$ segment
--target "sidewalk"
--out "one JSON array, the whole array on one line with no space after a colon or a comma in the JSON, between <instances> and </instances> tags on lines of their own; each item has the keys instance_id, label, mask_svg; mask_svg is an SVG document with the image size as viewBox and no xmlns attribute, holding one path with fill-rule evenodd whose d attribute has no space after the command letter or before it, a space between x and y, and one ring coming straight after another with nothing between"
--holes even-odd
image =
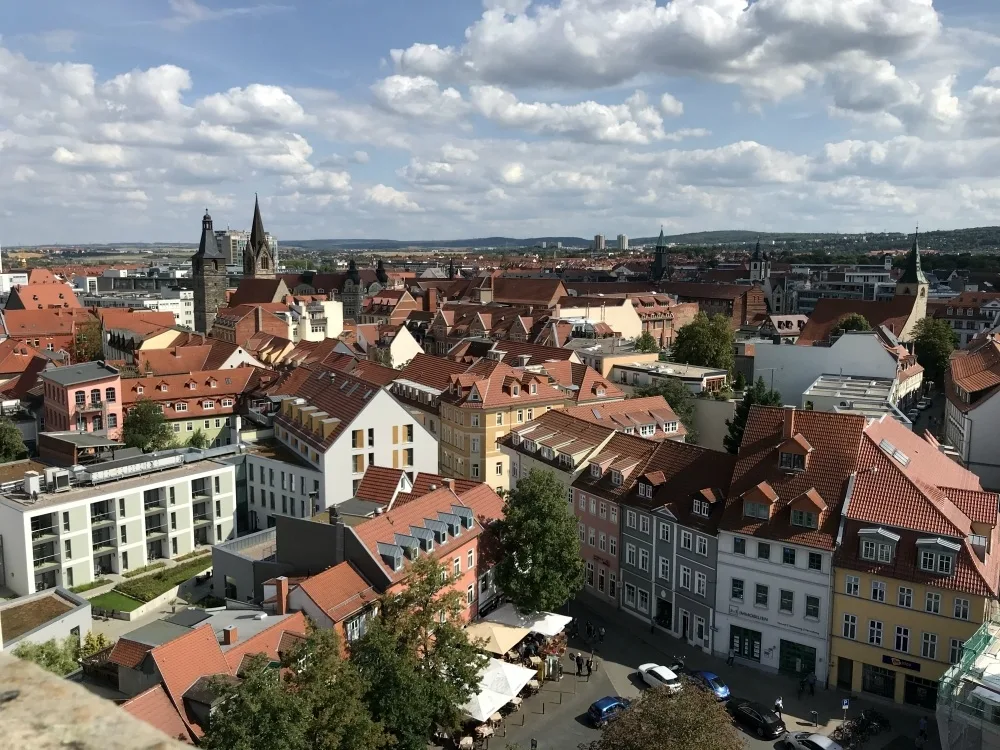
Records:
<instances>
[{"instance_id":1,"label":"sidewalk","mask_svg":"<svg viewBox=\"0 0 1000 750\"><path fill-rule=\"evenodd\" d=\"M588 620L596 627L604 625L607 633L604 644L594 644L597 655L603 660L635 666L642 662L657 661L662 664L669 664L675 656L684 656L688 669L712 671L721 676L736 697L748 697L770 706L779 695L784 705L783 717L789 732L810 731L829 734L843 722L842 699L850 699L848 718L857 717L864 708L874 708L887 717L893 728L891 732L884 732L867 745L872 750L912 748L920 715L927 717L930 736L925 750L940 750L934 714L909 706L904 706L817 685L815 696L810 696L807 691L798 699L798 680L792 677L758 670L737 659L734 666L726 666L725 659L709 655L661 631L651 632L649 625L625 613L599 603L576 600L569 604L569 614L578 618L579 629L582 633ZM812 712L819 727L814 729Z\"/></svg>"}]
</instances>

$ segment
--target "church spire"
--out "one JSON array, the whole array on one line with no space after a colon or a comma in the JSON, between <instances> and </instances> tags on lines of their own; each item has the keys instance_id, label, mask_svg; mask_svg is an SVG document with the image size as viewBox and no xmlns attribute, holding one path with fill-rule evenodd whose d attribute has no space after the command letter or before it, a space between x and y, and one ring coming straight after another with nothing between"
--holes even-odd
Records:
<instances>
[{"instance_id":1,"label":"church spire","mask_svg":"<svg viewBox=\"0 0 1000 750\"><path fill-rule=\"evenodd\" d=\"M198 251L195 255L195 257L215 259L224 257L220 249L213 230L213 221L206 207L202 223L202 233Z\"/></svg>"},{"instance_id":2,"label":"church spire","mask_svg":"<svg viewBox=\"0 0 1000 750\"><path fill-rule=\"evenodd\" d=\"M919 244L918 240L919 228L916 228L914 235L913 244L911 249L907 256L902 275L897 283L924 284L929 283L922 269Z\"/></svg>"},{"instance_id":3,"label":"church spire","mask_svg":"<svg viewBox=\"0 0 1000 750\"><path fill-rule=\"evenodd\" d=\"M255 252L267 244L261 216L258 197L255 192L255 205L251 231L249 242Z\"/></svg>"}]
</instances>

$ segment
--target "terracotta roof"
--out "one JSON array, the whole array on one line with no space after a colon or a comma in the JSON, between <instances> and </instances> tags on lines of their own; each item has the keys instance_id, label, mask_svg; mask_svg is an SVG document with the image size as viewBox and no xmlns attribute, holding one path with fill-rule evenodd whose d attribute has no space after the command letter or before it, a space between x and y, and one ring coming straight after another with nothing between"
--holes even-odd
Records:
<instances>
[{"instance_id":1,"label":"terracotta roof","mask_svg":"<svg viewBox=\"0 0 1000 750\"><path fill-rule=\"evenodd\" d=\"M604 469L601 478L594 477L589 468L585 469L574 482L573 486L594 495L617 501L629 497L643 473L641 469L653 454L659 444L651 440L616 432L597 456L591 459L591 463L600 463ZM607 470L611 465L624 463L635 467L619 486L612 482L612 472Z\"/></svg>"},{"instance_id":2,"label":"terracotta roof","mask_svg":"<svg viewBox=\"0 0 1000 750\"><path fill-rule=\"evenodd\" d=\"M252 278L243 278L236 290L230 298L229 305L233 307L249 303L270 303L279 301L290 291L280 277L274 279Z\"/></svg>"},{"instance_id":3,"label":"terracotta roof","mask_svg":"<svg viewBox=\"0 0 1000 750\"><path fill-rule=\"evenodd\" d=\"M885 325L895 336L899 336L912 313L916 298L908 296L897 296L888 301L870 301L823 298L818 301L808 321L796 341L796 345L812 345L817 342L828 341L832 332L843 317L853 313L861 314L873 328Z\"/></svg>"},{"instance_id":4,"label":"terracotta roof","mask_svg":"<svg viewBox=\"0 0 1000 750\"><path fill-rule=\"evenodd\" d=\"M239 367L230 369L203 371L174 375L157 375L123 380L123 402L127 407L144 398L164 404L164 415L167 420L230 414L234 413L239 396L247 390L248 383L256 368L250 367ZM229 406L222 406L222 398L233 398L234 404ZM205 401L212 401L213 407L207 409L203 406ZM183 403L187 407L183 410L177 409L177 403Z\"/></svg>"},{"instance_id":5,"label":"terracotta roof","mask_svg":"<svg viewBox=\"0 0 1000 750\"><path fill-rule=\"evenodd\" d=\"M958 386L968 393L973 394L993 388L1000 384L1000 344L993 340L986 340L983 344L974 349L956 352L950 362L951 382Z\"/></svg>"},{"instance_id":6,"label":"terracotta roof","mask_svg":"<svg viewBox=\"0 0 1000 750\"><path fill-rule=\"evenodd\" d=\"M494 360L481 359L463 374L450 376L452 387L441 395L441 401L464 408L484 409L519 404L532 405L561 402L564 394L557 387L549 383L546 376L515 368ZM538 392L533 394L529 391L533 384ZM514 395L515 384L519 389L519 395Z\"/></svg>"},{"instance_id":7,"label":"terracotta roof","mask_svg":"<svg viewBox=\"0 0 1000 750\"><path fill-rule=\"evenodd\" d=\"M400 481L404 473L403 470L372 465L367 467L362 478L359 483L354 495L358 498L387 505L392 501L399 489Z\"/></svg>"},{"instance_id":8,"label":"terracotta roof","mask_svg":"<svg viewBox=\"0 0 1000 750\"><path fill-rule=\"evenodd\" d=\"M334 623L340 622L359 611L378 598L373 587L349 562L345 561L301 582L300 587Z\"/></svg>"},{"instance_id":9,"label":"terracotta roof","mask_svg":"<svg viewBox=\"0 0 1000 750\"><path fill-rule=\"evenodd\" d=\"M0 343L0 375L6 376L22 374L31 366L33 358L40 356L36 350L24 342L14 339L8 339Z\"/></svg>"},{"instance_id":10,"label":"terracotta roof","mask_svg":"<svg viewBox=\"0 0 1000 750\"><path fill-rule=\"evenodd\" d=\"M559 361L568 361L576 354L574 350L526 342L505 340L493 343L491 350L505 353L501 361L510 366L537 365ZM526 361L518 358L529 357Z\"/></svg>"},{"instance_id":11,"label":"terracotta roof","mask_svg":"<svg viewBox=\"0 0 1000 750\"><path fill-rule=\"evenodd\" d=\"M354 376L373 384L382 387L387 386L399 377L399 372L393 369L369 360L358 360L354 364L350 371Z\"/></svg>"},{"instance_id":12,"label":"terracotta roof","mask_svg":"<svg viewBox=\"0 0 1000 750\"><path fill-rule=\"evenodd\" d=\"M5 310L3 315L8 335L13 338L20 338L30 336L49 336L72 335L76 327L94 319L92 314L84 309L15 310Z\"/></svg>"},{"instance_id":13,"label":"terracotta roof","mask_svg":"<svg viewBox=\"0 0 1000 750\"><path fill-rule=\"evenodd\" d=\"M61 283L55 276L52 271L46 268L33 268L28 271L28 285L41 284L49 283L50 284Z\"/></svg>"},{"instance_id":14,"label":"terracotta roof","mask_svg":"<svg viewBox=\"0 0 1000 750\"><path fill-rule=\"evenodd\" d=\"M201 626L171 641L152 649L151 653L169 697L189 728L199 736L203 733L201 728L187 718L183 702L183 695L192 684L203 676L230 673L230 669L212 628L207 626Z\"/></svg>"},{"instance_id":15,"label":"terracotta roof","mask_svg":"<svg viewBox=\"0 0 1000 750\"><path fill-rule=\"evenodd\" d=\"M173 313L165 311L154 311L143 309L105 308L97 308L97 314L105 330L118 329L130 330L142 334L161 328L171 328L177 323Z\"/></svg>"},{"instance_id":16,"label":"terracotta roof","mask_svg":"<svg viewBox=\"0 0 1000 750\"><path fill-rule=\"evenodd\" d=\"M125 636L118 639L108 657L108 660L113 663L130 669L134 669L138 667L152 647L148 645L143 644L127 639L129 637Z\"/></svg>"},{"instance_id":17,"label":"terracotta roof","mask_svg":"<svg viewBox=\"0 0 1000 750\"><path fill-rule=\"evenodd\" d=\"M280 644L284 634L289 633L305 636L307 631L305 614L296 612L245 640L236 644L223 653L231 674L236 674L245 656L264 654L272 661L280 661Z\"/></svg>"},{"instance_id":18,"label":"terracotta roof","mask_svg":"<svg viewBox=\"0 0 1000 750\"><path fill-rule=\"evenodd\" d=\"M160 730L163 734L186 743L193 744L195 737L180 714L162 685L157 684L122 704L121 708L137 719Z\"/></svg>"},{"instance_id":19,"label":"terracotta roof","mask_svg":"<svg viewBox=\"0 0 1000 750\"><path fill-rule=\"evenodd\" d=\"M591 423L610 427L620 431L629 427L637 429L644 424L657 424L653 434L644 436L656 440L668 438L673 439L685 435L687 431L676 414L662 396L654 396L616 401L597 403L565 408L564 413ZM664 432L661 425L665 425L676 421L677 432Z\"/></svg>"},{"instance_id":20,"label":"terracotta roof","mask_svg":"<svg viewBox=\"0 0 1000 750\"><path fill-rule=\"evenodd\" d=\"M28 310L82 308L73 289L69 284L56 282L49 282L45 283L30 283L26 285L13 287L6 305L10 309L23 309Z\"/></svg>"},{"instance_id":21,"label":"terracotta roof","mask_svg":"<svg viewBox=\"0 0 1000 750\"><path fill-rule=\"evenodd\" d=\"M419 352L404 368L397 372L397 380L409 380L439 390L444 390L448 388L451 376L463 373L468 369L468 365L451 360Z\"/></svg>"},{"instance_id":22,"label":"terracotta roof","mask_svg":"<svg viewBox=\"0 0 1000 750\"><path fill-rule=\"evenodd\" d=\"M140 373L151 373L157 375L168 375L189 373L193 371L205 369L205 364L212 349L212 345L201 345L199 346L188 346L143 350L137 353L137 366Z\"/></svg>"},{"instance_id":23,"label":"terracotta roof","mask_svg":"<svg viewBox=\"0 0 1000 750\"><path fill-rule=\"evenodd\" d=\"M719 283L675 282L663 282L656 286L658 290L669 294L676 295L680 298L699 299L710 299L733 300L752 290L752 286L746 285Z\"/></svg>"},{"instance_id":24,"label":"terracotta roof","mask_svg":"<svg viewBox=\"0 0 1000 750\"><path fill-rule=\"evenodd\" d=\"M555 468L559 467L560 453L572 456L593 451L606 442L614 433L613 426L593 423L568 414L566 410L549 410L526 424L513 426L512 431L500 439L502 443L519 452L527 453L524 440L538 442L553 449L553 459L546 459L539 451L531 454L534 460L551 465ZM521 441L518 445L514 444L514 435L520 436Z\"/></svg>"},{"instance_id":25,"label":"terracotta roof","mask_svg":"<svg viewBox=\"0 0 1000 750\"><path fill-rule=\"evenodd\" d=\"M482 483L459 478L447 478L437 474L422 472L414 476L413 487L410 493L415 497L420 497L446 485L450 483L458 497L464 497L466 492L477 490L485 485ZM394 506L401 504L398 497Z\"/></svg>"},{"instance_id":26,"label":"terracotta roof","mask_svg":"<svg viewBox=\"0 0 1000 750\"><path fill-rule=\"evenodd\" d=\"M849 478L855 470L866 419L859 415L753 406L750 412L729 491L721 528L747 535L788 541L809 546L832 550ZM820 514L818 530L791 525L790 503L813 487L825 501L829 510ZM805 471L786 471L779 466L778 446L790 435L801 434L814 449L808 456ZM770 520L745 517L743 495L765 482L777 497L772 506Z\"/></svg>"},{"instance_id":27,"label":"terracotta roof","mask_svg":"<svg viewBox=\"0 0 1000 750\"><path fill-rule=\"evenodd\" d=\"M602 401L625 398L625 394L621 389L588 365L580 364L567 361L546 363L541 369L560 385L564 389L569 389L572 400L578 404L594 401Z\"/></svg>"}]
</instances>

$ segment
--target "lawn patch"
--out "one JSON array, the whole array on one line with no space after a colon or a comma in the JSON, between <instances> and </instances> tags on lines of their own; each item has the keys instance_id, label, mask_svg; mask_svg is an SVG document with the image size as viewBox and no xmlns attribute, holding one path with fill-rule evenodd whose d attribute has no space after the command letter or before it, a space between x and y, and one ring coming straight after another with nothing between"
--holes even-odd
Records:
<instances>
[{"instance_id":1,"label":"lawn patch","mask_svg":"<svg viewBox=\"0 0 1000 750\"><path fill-rule=\"evenodd\" d=\"M143 602L119 592L115 590L110 591L96 596L90 600L92 608L97 608L110 611L113 610L129 612L134 610L143 604Z\"/></svg>"},{"instance_id":2,"label":"lawn patch","mask_svg":"<svg viewBox=\"0 0 1000 750\"><path fill-rule=\"evenodd\" d=\"M115 590L138 599L143 602L148 602L205 570L211 566L211 560L202 556L171 568L166 568L150 575L125 581L117 585Z\"/></svg>"}]
</instances>

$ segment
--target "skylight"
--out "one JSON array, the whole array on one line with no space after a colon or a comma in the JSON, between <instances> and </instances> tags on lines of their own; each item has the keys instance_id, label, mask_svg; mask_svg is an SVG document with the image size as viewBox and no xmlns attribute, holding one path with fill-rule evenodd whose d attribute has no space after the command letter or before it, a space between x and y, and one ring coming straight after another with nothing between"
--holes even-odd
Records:
<instances>
[{"instance_id":1,"label":"skylight","mask_svg":"<svg viewBox=\"0 0 1000 750\"><path fill-rule=\"evenodd\" d=\"M887 455L893 458L904 467L908 465L910 458L887 440L883 439L880 443L879 446Z\"/></svg>"}]
</instances>

